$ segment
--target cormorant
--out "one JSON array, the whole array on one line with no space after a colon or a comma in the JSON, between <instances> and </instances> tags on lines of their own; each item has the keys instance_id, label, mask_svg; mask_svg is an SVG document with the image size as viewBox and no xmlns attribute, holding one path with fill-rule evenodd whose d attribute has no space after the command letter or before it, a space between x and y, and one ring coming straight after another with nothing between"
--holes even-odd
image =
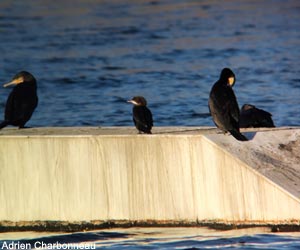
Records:
<instances>
[{"instance_id":1,"label":"cormorant","mask_svg":"<svg viewBox=\"0 0 300 250\"><path fill-rule=\"evenodd\" d=\"M256 108L254 105L248 104L244 104L241 109L240 116L240 121L239 123L241 128L247 128L252 127L256 128L261 127L275 127L274 123L272 119L272 114L268 112L261 109Z\"/></svg>"},{"instance_id":2,"label":"cormorant","mask_svg":"<svg viewBox=\"0 0 300 250\"><path fill-rule=\"evenodd\" d=\"M134 105L133 108L133 121L135 125L139 132L140 133L144 133L151 134L151 130L153 126L153 120L151 111L147 108L147 102L145 98L141 96L135 96L131 100L127 101L131 103Z\"/></svg>"},{"instance_id":3,"label":"cormorant","mask_svg":"<svg viewBox=\"0 0 300 250\"><path fill-rule=\"evenodd\" d=\"M5 87L12 85L15 85L8 98L6 104L5 108L4 121L0 125L0 129L1 129L8 125L18 126L20 128L24 128L26 123L31 117L38 103L37 90L36 80L33 75L25 71L21 71L13 77L13 79L9 83L2 85Z\"/></svg>"},{"instance_id":4,"label":"cormorant","mask_svg":"<svg viewBox=\"0 0 300 250\"><path fill-rule=\"evenodd\" d=\"M236 97L232 88L235 83L235 74L228 68L224 68L221 73L219 79L213 86L210 93L208 106L212 117L214 122L217 127L225 132L229 131L228 132L238 140L242 141L246 141L248 140L245 136L240 133L239 124L240 113Z\"/></svg>"}]
</instances>

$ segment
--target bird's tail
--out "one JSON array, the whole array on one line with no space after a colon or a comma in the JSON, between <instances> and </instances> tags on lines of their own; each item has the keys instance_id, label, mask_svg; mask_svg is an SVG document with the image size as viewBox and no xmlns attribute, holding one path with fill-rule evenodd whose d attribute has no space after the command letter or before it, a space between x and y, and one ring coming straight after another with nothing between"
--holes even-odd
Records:
<instances>
[{"instance_id":1,"label":"bird's tail","mask_svg":"<svg viewBox=\"0 0 300 250\"><path fill-rule=\"evenodd\" d=\"M236 130L230 130L230 132L229 130L230 134L238 140L241 141L248 141L248 139L242 134L240 132Z\"/></svg>"},{"instance_id":2,"label":"bird's tail","mask_svg":"<svg viewBox=\"0 0 300 250\"><path fill-rule=\"evenodd\" d=\"M0 123L0 129L1 129L7 126L8 124L8 122L4 120L4 121Z\"/></svg>"}]
</instances>

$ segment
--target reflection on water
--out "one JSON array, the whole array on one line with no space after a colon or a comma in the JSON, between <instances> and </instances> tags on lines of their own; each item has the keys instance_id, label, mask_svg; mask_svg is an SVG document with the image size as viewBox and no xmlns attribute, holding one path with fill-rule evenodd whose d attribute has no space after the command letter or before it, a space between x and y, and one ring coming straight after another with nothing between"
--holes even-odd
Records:
<instances>
[{"instance_id":1,"label":"reflection on water","mask_svg":"<svg viewBox=\"0 0 300 250\"><path fill-rule=\"evenodd\" d=\"M224 2L216 1L155 1L151 0L139 1L106 1L102 0L94 1L17 1L5 0L0 2L0 82L6 82L18 71L24 69L33 73L38 78L40 103L28 126L78 126L82 125L105 126L112 125L117 126L132 125L131 114L131 106L123 101L135 95L145 95L154 116L156 126L169 125L214 125L208 115L207 100L211 86L217 79L222 67L231 67L237 75L235 89L240 105L248 102L273 113L275 123L279 126L300 124L299 106L300 102L300 71L299 67L300 49L300 1L246 1L232 0ZM0 89L0 113L3 113L5 101L10 89Z\"/></svg>"},{"instance_id":2,"label":"reflection on water","mask_svg":"<svg viewBox=\"0 0 300 250\"><path fill-rule=\"evenodd\" d=\"M42 244L58 249L63 246L85 246L90 248L103 249L199 249L249 249L268 249L281 250L282 248L289 249L299 249L300 243L300 233L278 234L271 234L267 228L257 228L223 231L217 231L206 228L176 228L141 228L119 229L111 229L99 231L82 232L67 234L54 234L27 232L26 234L16 233L8 233L0 235L0 245L6 244L17 243L39 248Z\"/></svg>"}]
</instances>

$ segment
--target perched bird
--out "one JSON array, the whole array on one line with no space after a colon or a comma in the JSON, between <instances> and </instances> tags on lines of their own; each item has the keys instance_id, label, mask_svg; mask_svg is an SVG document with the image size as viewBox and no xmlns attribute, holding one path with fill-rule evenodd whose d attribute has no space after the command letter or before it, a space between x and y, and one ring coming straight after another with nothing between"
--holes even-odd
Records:
<instances>
[{"instance_id":1,"label":"perched bird","mask_svg":"<svg viewBox=\"0 0 300 250\"><path fill-rule=\"evenodd\" d=\"M133 108L133 121L135 125L139 132L140 133L144 133L151 134L151 130L153 126L153 120L151 111L147 108L147 102L145 98L141 96L135 96L131 100L127 101L131 103L134 105Z\"/></svg>"},{"instance_id":2,"label":"perched bird","mask_svg":"<svg viewBox=\"0 0 300 250\"><path fill-rule=\"evenodd\" d=\"M0 125L0 129L1 129L8 125L18 126L20 128L24 128L26 123L31 117L38 103L37 90L36 80L33 75L25 71L21 71L13 77L13 79L9 83L2 85L5 87L12 85L15 85L8 98L6 104L5 108L4 121Z\"/></svg>"},{"instance_id":3,"label":"perched bird","mask_svg":"<svg viewBox=\"0 0 300 250\"><path fill-rule=\"evenodd\" d=\"M213 86L210 93L209 98L209 109L214 122L217 127L225 132L228 132L238 140L242 141L246 141L248 140L245 136L240 133L239 125L240 113L236 97L232 88L235 83L235 76L233 72L228 68L224 68L221 73L219 79Z\"/></svg>"},{"instance_id":4,"label":"perched bird","mask_svg":"<svg viewBox=\"0 0 300 250\"><path fill-rule=\"evenodd\" d=\"M275 127L274 123L272 119L272 114L268 112L261 109L256 108L254 105L248 104L244 104L241 109L240 116L240 121L239 123L241 128L247 128L252 127L256 128L261 127Z\"/></svg>"}]
</instances>

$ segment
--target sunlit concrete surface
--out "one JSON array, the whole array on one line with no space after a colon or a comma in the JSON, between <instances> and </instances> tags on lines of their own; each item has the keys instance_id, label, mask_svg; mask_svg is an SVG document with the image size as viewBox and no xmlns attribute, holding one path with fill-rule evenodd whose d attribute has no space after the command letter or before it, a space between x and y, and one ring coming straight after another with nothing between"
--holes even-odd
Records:
<instances>
[{"instance_id":1,"label":"sunlit concrete surface","mask_svg":"<svg viewBox=\"0 0 300 250\"><path fill-rule=\"evenodd\" d=\"M203 221L265 224L270 223L300 223L300 205L299 146L300 128L250 129L241 131L250 139L247 143L237 141L229 135L224 135L214 128L204 127L164 127L154 128L153 135L139 135L134 128L122 127L73 127L71 128L42 128L22 129L8 128L0 131L0 222L14 222L60 221L67 222L94 221L156 221L158 224L165 221L197 223Z\"/></svg>"}]
</instances>

